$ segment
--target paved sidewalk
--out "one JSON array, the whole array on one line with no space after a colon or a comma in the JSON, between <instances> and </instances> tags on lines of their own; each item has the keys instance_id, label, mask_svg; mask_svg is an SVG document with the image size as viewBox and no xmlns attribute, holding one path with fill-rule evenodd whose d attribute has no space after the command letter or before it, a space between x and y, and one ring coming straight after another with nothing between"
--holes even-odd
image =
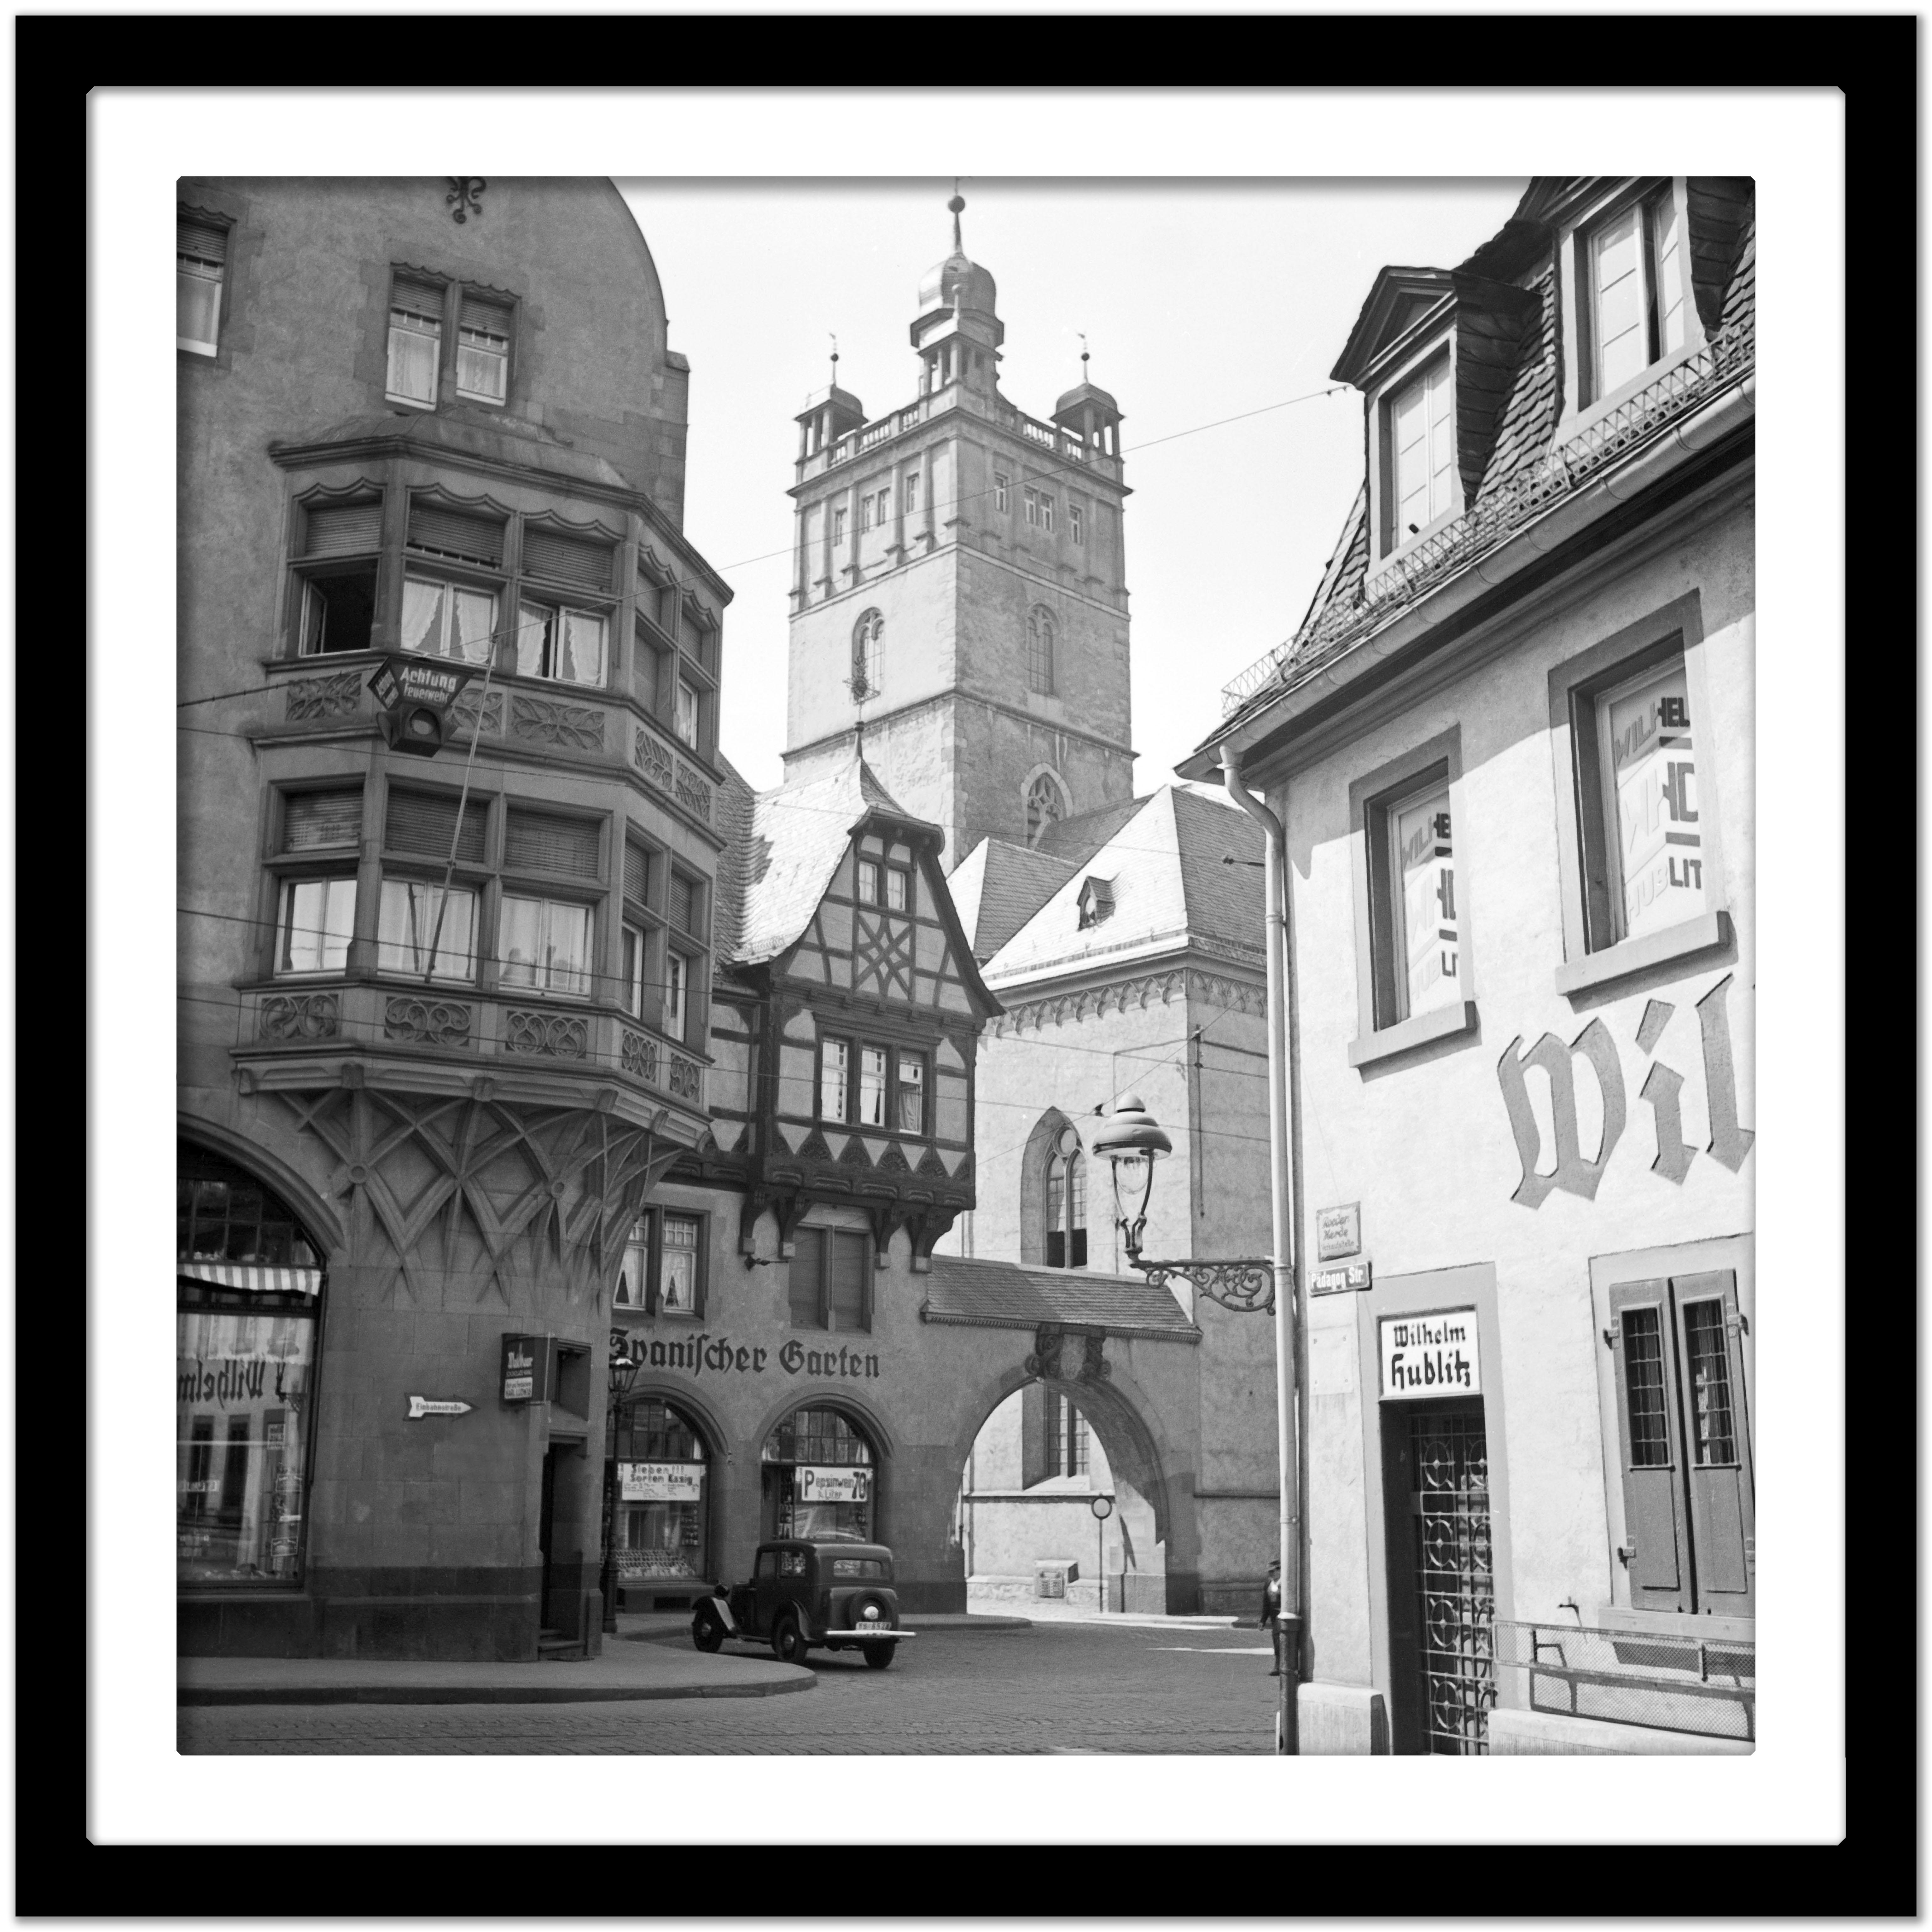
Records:
<instances>
[{"instance_id":1,"label":"paved sidewalk","mask_svg":"<svg viewBox=\"0 0 1932 1932\"><path fill-rule=\"evenodd\" d=\"M602 1655L596 1658L521 1663L187 1657L177 1658L177 1702L181 1705L435 1704L574 1703L664 1700L760 1697L813 1690L818 1680L810 1670L749 1655L700 1654L687 1642L682 1650L606 1638Z\"/></svg>"},{"instance_id":2,"label":"paved sidewalk","mask_svg":"<svg viewBox=\"0 0 1932 1932\"><path fill-rule=\"evenodd\" d=\"M1182 1630L1226 1629L1256 1627L1256 1619L1232 1616L1188 1616L1141 1612L1100 1612L1097 1607L1056 1600L1028 1600L1025 1608L1026 1618L1034 1624L1075 1623L1121 1627ZM981 1615L997 1604L1005 1608L1000 1599L975 1599L970 1621L992 1621L991 1616Z\"/></svg>"}]
</instances>

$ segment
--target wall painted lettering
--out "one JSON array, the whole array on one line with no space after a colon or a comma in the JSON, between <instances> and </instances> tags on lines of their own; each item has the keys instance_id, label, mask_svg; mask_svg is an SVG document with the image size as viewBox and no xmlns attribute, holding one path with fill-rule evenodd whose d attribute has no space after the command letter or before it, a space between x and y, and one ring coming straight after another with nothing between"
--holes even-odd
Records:
<instances>
[{"instance_id":1,"label":"wall painted lettering","mask_svg":"<svg viewBox=\"0 0 1932 1932\"><path fill-rule=\"evenodd\" d=\"M763 1346L736 1344L730 1338L705 1334L681 1339L632 1337L632 1352L645 1368L682 1370L699 1376L706 1372L763 1375L773 1361L789 1376L857 1379L878 1379L881 1372L878 1354L847 1346L808 1348L794 1338L774 1349Z\"/></svg>"},{"instance_id":2,"label":"wall painted lettering","mask_svg":"<svg viewBox=\"0 0 1932 1932\"><path fill-rule=\"evenodd\" d=\"M1520 1035L1505 1049L1497 1066L1499 1084L1522 1172L1511 1199L1534 1210L1555 1190L1592 1200L1627 1124L1625 1089L1619 1054L1604 1021L1594 1018L1568 1045L1547 1032L1526 1053ZM1727 974L1697 1002L1711 1140L1705 1152L1734 1174L1738 1170L1756 1136L1738 1123L1734 1063L1728 1026L1727 997L1733 975ZM1681 1186L1697 1151L1682 1141L1680 1096L1684 1076L1665 1063L1654 1059L1637 1095L1652 1113L1654 1151L1650 1171ZM1577 1060L1586 1062L1596 1082L1602 1106L1603 1132L1596 1156L1586 1161L1580 1150L1575 1081ZM1549 1079L1556 1160L1552 1173L1538 1173L1543 1142L1530 1102L1526 1072L1540 1066ZM1667 1001L1647 1001L1635 1038L1639 1052L1650 1058L1675 1008Z\"/></svg>"}]
</instances>

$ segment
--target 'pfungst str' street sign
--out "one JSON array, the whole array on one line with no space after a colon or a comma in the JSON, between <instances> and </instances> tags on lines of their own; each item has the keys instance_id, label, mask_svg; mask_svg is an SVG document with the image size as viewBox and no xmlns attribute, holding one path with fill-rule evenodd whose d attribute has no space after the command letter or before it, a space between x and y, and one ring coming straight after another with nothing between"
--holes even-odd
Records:
<instances>
[{"instance_id":1,"label":"'pfungst str' street sign","mask_svg":"<svg viewBox=\"0 0 1932 1932\"><path fill-rule=\"evenodd\" d=\"M1481 1393L1477 1318L1474 1309L1461 1309L1419 1315L1384 1317L1378 1322L1382 1400L1402 1400L1477 1394Z\"/></svg>"}]
</instances>

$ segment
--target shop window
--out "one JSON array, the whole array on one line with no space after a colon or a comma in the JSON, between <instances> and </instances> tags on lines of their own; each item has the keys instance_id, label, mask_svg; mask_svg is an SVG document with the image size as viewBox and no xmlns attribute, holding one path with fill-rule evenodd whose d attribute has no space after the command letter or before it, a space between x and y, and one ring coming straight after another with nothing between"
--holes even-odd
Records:
<instances>
[{"instance_id":1,"label":"shop window","mask_svg":"<svg viewBox=\"0 0 1932 1932\"><path fill-rule=\"evenodd\" d=\"M473 890L427 880L386 877L382 882L379 908L378 960L380 970L420 980L465 983L474 982L476 970L475 950L478 898Z\"/></svg>"},{"instance_id":2,"label":"shop window","mask_svg":"<svg viewBox=\"0 0 1932 1932\"><path fill-rule=\"evenodd\" d=\"M178 1586L184 1589L293 1588L302 1582L307 1467L316 1358L314 1310L322 1281L317 1247L285 1203L240 1167L185 1143L178 1148L177 1497Z\"/></svg>"},{"instance_id":3,"label":"shop window","mask_svg":"<svg viewBox=\"0 0 1932 1932\"><path fill-rule=\"evenodd\" d=\"M356 881L352 875L334 878L283 880L280 889L276 937L274 973L278 976L340 973L345 970L356 919Z\"/></svg>"},{"instance_id":4,"label":"shop window","mask_svg":"<svg viewBox=\"0 0 1932 1932\"><path fill-rule=\"evenodd\" d=\"M805 1408L786 1416L768 1435L760 1451L764 1522L770 1537L806 1540L868 1542L875 1540L876 1452L862 1427L842 1412L829 1408Z\"/></svg>"},{"instance_id":5,"label":"shop window","mask_svg":"<svg viewBox=\"0 0 1932 1932\"><path fill-rule=\"evenodd\" d=\"M1610 1288L1605 1340L1613 1360L1625 1533L1616 1554L1628 1578L1631 1608L1696 1614L1750 1616L1754 1605L1754 1490L1746 1396L1746 1330L1732 1270L1719 1270L1622 1283Z\"/></svg>"},{"instance_id":6,"label":"shop window","mask_svg":"<svg viewBox=\"0 0 1932 1932\"><path fill-rule=\"evenodd\" d=\"M502 898L499 944L502 986L507 991L524 991L579 998L590 997L592 985L591 961L592 910L586 905L506 893Z\"/></svg>"},{"instance_id":7,"label":"shop window","mask_svg":"<svg viewBox=\"0 0 1932 1932\"><path fill-rule=\"evenodd\" d=\"M210 357L218 353L227 250L228 231L214 222L178 214L177 226L177 348Z\"/></svg>"},{"instance_id":8,"label":"shop window","mask_svg":"<svg viewBox=\"0 0 1932 1932\"><path fill-rule=\"evenodd\" d=\"M1578 281L1582 293L1580 316L1585 333L1586 403L1600 399L1639 378L1648 368L1684 346L1688 317L1682 224L1673 190L1666 187L1604 218L1583 232L1579 240Z\"/></svg>"},{"instance_id":9,"label":"shop window","mask_svg":"<svg viewBox=\"0 0 1932 1932\"><path fill-rule=\"evenodd\" d=\"M386 393L390 400L434 408L437 395L445 296L442 284L398 269L392 276L388 334Z\"/></svg>"},{"instance_id":10,"label":"shop window","mask_svg":"<svg viewBox=\"0 0 1932 1932\"><path fill-rule=\"evenodd\" d=\"M870 1300L871 1243L863 1232L805 1227L796 1232L794 1256L790 1264L788 1296L793 1327L844 1332L869 1332L872 1325Z\"/></svg>"},{"instance_id":11,"label":"shop window","mask_svg":"<svg viewBox=\"0 0 1932 1932\"><path fill-rule=\"evenodd\" d=\"M1382 406L1382 553L1390 554L1448 516L1454 507L1456 488L1451 362L1446 352L1426 370L1390 395Z\"/></svg>"},{"instance_id":12,"label":"shop window","mask_svg":"<svg viewBox=\"0 0 1932 1932\"><path fill-rule=\"evenodd\" d=\"M513 312L512 305L465 290L460 303L456 373L457 394L464 399L500 404L506 399Z\"/></svg>"},{"instance_id":13,"label":"shop window","mask_svg":"<svg viewBox=\"0 0 1932 1932\"><path fill-rule=\"evenodd\" d=\"M620 1586L634 1588L678 1580L704 1580L706 1574L709 1450L703 1432L687 1414L662 1400L644 1397L625 1405L616 1426L615 1448L619 1520L616 1563Z\"/></svg>"},{"instance_id":14,"label":"shop window","mask_svg":"<svg viewBox=\"0 0 1932 1932\"><path fill-rule=\"evenodd\" d=\"M1083 1268L1087 1264L1088 1170L1077 1130L1070 1125L1063 1129L1048 1153L1044 1192L1046 1212L1045 1255L1046 1265L1052 1268Z\"/></svg>"},{"instance_id":15,"label":"shop window","mask_svg":"<svg viewBox=\"0 0 1932 1932\"><path fill-rule=\"evenodd\" d=\"M1444 763L1401 791L1369 801L1365 813L1370 872L1370 945L1374 977L1374 1018L1376 1028L1388 1028L1461 1000L1460 943L1448 770Z\"/></svg>"}]
</instances>

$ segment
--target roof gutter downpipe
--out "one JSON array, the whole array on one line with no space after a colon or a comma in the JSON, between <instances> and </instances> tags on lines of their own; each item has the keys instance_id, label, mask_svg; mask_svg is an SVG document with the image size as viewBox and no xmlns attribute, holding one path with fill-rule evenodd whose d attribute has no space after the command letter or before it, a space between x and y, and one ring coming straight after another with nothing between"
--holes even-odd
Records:
<instances>
[{"instance_id":1,"label":"roof gutter downpipe","mask_svg":"<svg viewBox=\"0 0 1932 1932\"><path fill-rule=\"evenodd\" d=\"M1280 1606L1274 1640L1280 1692L1277 1754L1298 1755L1298 1687L1301 1675L1303 1597L1300 1560L1300 1486L1297 1390L1297 1322L1288 1116L1287 858L1283 822L1246 787L1240 777L1238 752L1224 744L1220 758L1227 793L1262 828L1265 835L1264 888L1267 910L1266 978L1274 1299L1276 1330Z\"/></svg>"}]
</instances>

